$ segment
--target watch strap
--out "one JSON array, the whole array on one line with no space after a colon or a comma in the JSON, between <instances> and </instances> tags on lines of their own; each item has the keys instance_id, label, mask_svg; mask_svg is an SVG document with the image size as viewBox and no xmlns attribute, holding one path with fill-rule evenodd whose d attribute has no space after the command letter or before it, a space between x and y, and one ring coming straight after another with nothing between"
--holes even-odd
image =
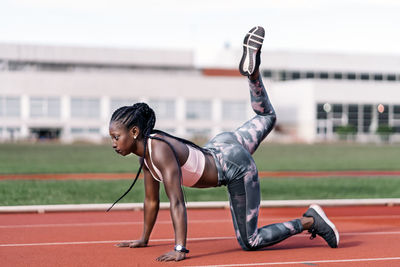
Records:
<instances>
[{"instance_id":1,"label":"watch strap","mask_svg":"<svg viewBox=\"0 0 400 267\"><path fill-rule=\"evenodd\" d=\"M181 245L176 245L174 249L174 250L178 252L189 253L189 250L185 247Z\"/></svg>"}]
</instances>

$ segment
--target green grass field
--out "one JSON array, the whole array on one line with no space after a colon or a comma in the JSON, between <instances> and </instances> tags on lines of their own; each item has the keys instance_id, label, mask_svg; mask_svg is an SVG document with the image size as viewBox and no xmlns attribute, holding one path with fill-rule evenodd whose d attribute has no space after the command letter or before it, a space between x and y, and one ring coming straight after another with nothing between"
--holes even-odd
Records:
<instances>
[{"instance_id":1,"label":"green grass field","mask_svg":"<svg viewBox=\"0 0 400 267\"><path fill-rule=\"evenodd\" d=\"M400 145L367 145L345 144L329 144L309 145L297 144L293 145L281 144L266 144L259 147L254 155L259 171L286 171L293 170L297 171L316 170L400 170ZM45 144L0 144L0 174L29 173L91 173L114 172L119 173L136 172L138 165L138 159L135 155L123 157L115 153L110 145L99 145L79 144L71 145Z\"/></svg>"},{"instance_id":2,"label":"green grass field","mask_svg":"<svg viewBox=\"0 0 400 267\"><path fill-rule=\"evenodd\" d=\"M400 170L400 145L367 145L345 144L293 145L271 144L267 143L259 148L254 156L260 171L301 171L334 170ZM110 146L81 144L71 145L47 144L0 144L0 174L31 173L76 173L85 172L92 173L115 172L119 173L136 172L138 165L138 160L136 156L123 157L116 154ZM79 181L31 180L21 180L17 181L1 180L0 185L0 205L62 204L71 203L110 203L119 197L130 184L131 180L83 180ZM371 178L341 177L339 178L270 178L261 180L262 199L323 199L354 198L400 198L400 177L377 177ZM228 200L225 186L220 188L200 189L184 188L188 201L205 201ZM133 190L122 202L143 202L143 184L140 180ZM163 191L161 197L162 201L168 201Z\"/></svg>"},{"instance_id":3,"label":"green grass field","mask_svg":"<svg viewBox=\"0 0 400 267\"><path fill-rule=\"evenodd\" d=\"M0 206L13 205L70 204L101 203L110 203L114 201L128 188L131 181L127 180L116 180L106 181L102 180L60 181L51 180L45 181L23 180L19 181L0 181ZM270 178L261 180L261 194L263 200L311 199L369 198L400 198L400 179L383 177L371 178L362 178L342 177L340 178ZM223 201L228 200L226 187L204 189L184 188L187 201ZM142 202L144 198L143 181L139 180L131 192L120 203L137 202ZM163 189L161 189L161 201L168 201Z\"/></svg>"}]
</instances>

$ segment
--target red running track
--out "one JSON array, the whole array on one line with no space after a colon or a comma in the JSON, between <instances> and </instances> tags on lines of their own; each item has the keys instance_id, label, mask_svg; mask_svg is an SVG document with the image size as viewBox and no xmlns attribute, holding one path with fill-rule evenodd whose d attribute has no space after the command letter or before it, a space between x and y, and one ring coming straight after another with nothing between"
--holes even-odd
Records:
<instances>
[{"instance_id":1,"label":"red running track","mask_svg":"<svg viewBox=\"0 0 400 267\"><path fill-rule=\"evenodd\" d=\"M381 206L362 207L326 207L325 212L336 225L341 234L340 248L330 249L320 237L312 240L305 233L290 238L276 245L263 250L248 252L242 251L234 237L234 232L229 211L226 209L188 210L188 246L190 252L186 261L168 263L169 266L264 266L275 265L294 266L298 265L321 266L400 266L400 206L387 207ZM166 264L156 262L155 258L173 247L173 230L168 210L161 210L150 241L150 247L133 249L125 248L118 248L112 245L120 241L139 237L142 229L143 211L90 212L33 214L0 214L0 266L160 266ZM259 225L285 221L298 217L304 212L306 208L265 208L260 211Z\"/></svg>"}]
</instances>

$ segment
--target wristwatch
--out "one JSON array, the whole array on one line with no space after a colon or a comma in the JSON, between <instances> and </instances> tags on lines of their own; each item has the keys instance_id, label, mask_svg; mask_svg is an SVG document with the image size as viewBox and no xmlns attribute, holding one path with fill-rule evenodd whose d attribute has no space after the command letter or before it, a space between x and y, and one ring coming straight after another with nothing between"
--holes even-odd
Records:
<instances>
[{"instance_id":1,"label":"wristwatch","mask_svg":"<svg viewBox=\"0 0 400 267\"><path fill-rule=\"evenodd\" d=\"M174 249L174 250L178 252L189 253L189 250L185 247L181 245L176 245Z\"/></svg>"}]
</instances>

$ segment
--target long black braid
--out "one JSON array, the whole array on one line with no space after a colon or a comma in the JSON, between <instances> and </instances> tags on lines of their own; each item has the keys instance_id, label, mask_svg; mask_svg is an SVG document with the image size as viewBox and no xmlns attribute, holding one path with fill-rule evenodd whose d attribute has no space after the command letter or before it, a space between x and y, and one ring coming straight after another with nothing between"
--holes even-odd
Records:
<instances>
[{"instance_id":1,"label":"long black braid","mask_svg":"<svg viewBox=\"0 0 400 267\"><path fill-rule=\"evenodd\" d=\"M129 193L135 184L138 178L143 167L144 162L144 158L146 154L147 144L148 138L159 140L165 142L172 150L178 166L179 177L180 181L182 178L182 174L178 157L176 152L172 145L166 140L155 136L151 136L152 132L173 138L183 143L191 146L202 151L204 153L209 153L207 149L202 148L195 144L187 140L180 138L174 136L159 130L154 130L156 119L154 111L145 103L137 103L131 106L125 106L118 109L114 112L111 118L110 123L114 122L118 122L125 126L129 130L134 126L138 126L142 130L141 133L143 138L144 144L144 157L140 158L140 166L134 180L128 189L121 197L117 199L107 211L111 210L113 206Z\"/></svg>"}]
</instances>

